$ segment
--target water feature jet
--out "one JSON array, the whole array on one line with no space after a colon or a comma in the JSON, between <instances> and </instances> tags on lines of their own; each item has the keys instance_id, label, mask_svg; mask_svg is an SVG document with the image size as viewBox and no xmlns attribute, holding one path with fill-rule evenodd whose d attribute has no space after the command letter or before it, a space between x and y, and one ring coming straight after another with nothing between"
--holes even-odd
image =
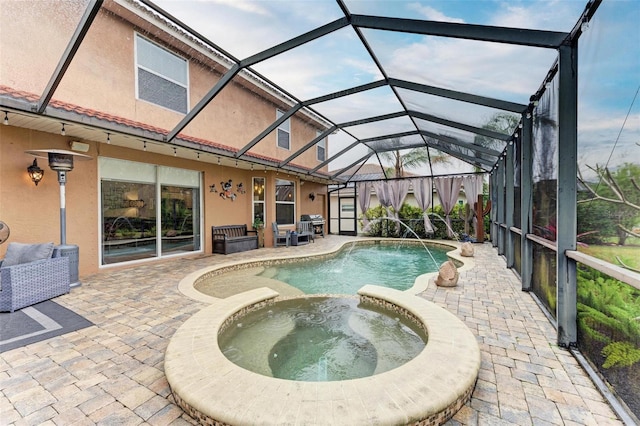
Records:
<instances>
[{"instance_id":1,"label":"water feature jet","mask_svg":"<svg viewBox=\"0 0 640 426\"><path fill-rule=\"evenodd\" d=\"M373 223L378 222L384 220L390 220L398 223L402 225L406 228L406 232L411 232L415 237L422 245L427 252L434 264L437 269L439 266L431 252L426 245L414 230L405 223L400 220L401 219L386 216L378 218L372 219L368 223L363 230L363 232L367 232L367 231Z\"/></svg>"}]
</instances>

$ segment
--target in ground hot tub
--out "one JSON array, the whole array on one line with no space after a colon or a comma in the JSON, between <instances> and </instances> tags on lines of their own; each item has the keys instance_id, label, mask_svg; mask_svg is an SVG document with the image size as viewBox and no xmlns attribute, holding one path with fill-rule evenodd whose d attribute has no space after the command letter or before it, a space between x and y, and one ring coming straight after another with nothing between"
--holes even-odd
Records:
<instances>
[{"instance_id":1,"label":"in ground hot tub","mask_svg":"<svg viewBox=\"0 0 640 426\"><path fill-rule=\"evenodd\" d=\"M468 328L452 314L430 302L405 292L374 286L365 286L359 292L361 304L382 308L391 314L378 322L386 327L393 324L386 321L402 317L405 324L413 323L428 334L428 343L411 358L385 371L352 379L323 381L303 381L278 378L248 370L231 361L221 350L218 339L220 331L243 324L248 313L277 305L277 293L265 287L217 301L185 322L173 336L166 351L165 372L177 403L190 415L206 424L252 425L259 424L414 424L441 424L453 416L470 397L476 381L480 365L480 352L475 338ZM260 332L272 333L271 342L260 347L263 368L270 369L268 357L278 353L271 351L280 343L285 342L296 322L285 320L280 331ZM310 367L316 375L322 374L322 363ZM355 339L352 343L366 346L370 339Z\"/></svg>"}]
</instances>

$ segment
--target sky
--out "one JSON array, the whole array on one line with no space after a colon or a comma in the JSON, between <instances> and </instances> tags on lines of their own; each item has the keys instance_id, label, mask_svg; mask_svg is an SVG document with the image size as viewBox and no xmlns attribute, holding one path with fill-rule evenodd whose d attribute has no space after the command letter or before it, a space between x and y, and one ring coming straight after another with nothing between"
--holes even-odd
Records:
<instances>
[{"instance_id":1,"label":"sky","mask_svg":"<svg viewBox=\"0 0 640 426\"><path fill-rule=\"evenodd\" d=\"M625 161L640 162L640 100L634 97L640 87L640 3L636 0L604 0L579 42L579 163L593 165L608 162L612 168ZM363 35L390 77L526 104L530 97L540 86L557 54L554 50L370 30L364 29ZM344 16L333 0L260 0L156 0L155 3L240 60ZM585 8L586 0L448 0L444 1L364 0L344 0L350 13L485 25L569 32ZM255 65L254 69L285 89L301 101L381 79L382 74L351 28L347 27L300 47ZM401 111L399 100L387 86L373 91L313 106L317 111L332 121L339 123L375 115ZM402 97L411 108L475 126L483 125L497 111L486 108L403 90ZM348 129L351 135L360 138L413 129L407 117ZM354 139L343 131L329 138L329 156L352 143ZM330 165L333 170L349 165L367 151L357 148ZM450 164L445 171L455 168Z\"/></svg>"}]
</instances>

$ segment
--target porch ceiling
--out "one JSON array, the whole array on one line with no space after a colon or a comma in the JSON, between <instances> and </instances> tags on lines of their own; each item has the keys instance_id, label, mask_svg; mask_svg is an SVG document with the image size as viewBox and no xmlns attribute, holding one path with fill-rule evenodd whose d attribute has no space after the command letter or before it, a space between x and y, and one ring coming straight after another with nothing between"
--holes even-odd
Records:
<instances>
[{"instance_id":1,"label":"porch ceiling","mask_svg":"<svg viewBox=\"0 0 640 426\"><path fill-rule=\"evenodd\" d=\"M444 154L457 159L462 166L450 166L446 172L492 171L509 141L518 133L518 123L544 90L546 82L555 72L559 47L579 36L582 22L590 18L601 1L590 1L584 6L573 2L541 4L547 7L570 8L563 11L564 22L535 22L535 28L503 21L488 9L488 2L463 3L449 2L448 7L474 8L477 22L469 23L468 14L460 13L461 18L434 13L440 2L394 2L394 8L382 7L389 2L365 2L353 0L330 0L286 3L291 7L305 7L313 13L312 19L283 28L277 17L284 2L242 2L232 13L246 12L247 27L225 26L226 42L240 37L244 43L237 43L238 53L231 53L214 42L210 27L223 24L229 7L220 2L183 2L135 0L89 0L49 82L38 99L26 99L0 91L0 108L20 112L11 124L57 134L65 122L68 135L91 140L109 139L109 143L157 152L226 163L248 168L257 166L288 171L309 179L335 183L353 180L351 173L369 160L381 165L380 153L426 147L430 159L422 175L439 175L431 159ZM81 112L51 103L57 88L100 8L141 14L151 36L169 30L180 43L192 46L192 52L223 66L223 76L185 116L168 131L102 117L88 117ZM228 84L239 77L259 82L291 108L284 115L238 150L187 137L185 129ZM298 111L325 125L326 131L280 162L255 154L252 150L286 118ZM330 134L327 160L311 171L295 165L296 158ZM490 128L488 121L497 114L513 117L508 126ZM296 84L295 74L316 74L314 84ZM259 28L250 26L257 13L264 14ZM327 164L332 171L328 175L318 170Z\"/></svg>"}]
</instances>

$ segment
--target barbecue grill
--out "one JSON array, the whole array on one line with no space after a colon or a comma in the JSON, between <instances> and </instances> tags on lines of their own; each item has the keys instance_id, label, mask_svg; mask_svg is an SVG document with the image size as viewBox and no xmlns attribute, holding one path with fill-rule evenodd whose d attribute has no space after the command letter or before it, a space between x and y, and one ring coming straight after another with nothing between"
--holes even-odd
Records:
<instances>
[{"instance_id":1,"label":"barbecue grill","mask_svg":"<svg viewBox=\"0 0 640 426\"><path fill-rule=\"evenodd\" d=\"M309 214L302 214L301 217L301 221L307 221L311 222L314 230L314 235L321 235L324 239L325 233L325 220L322 215L316 214L307 215Z\"/></svg>"}]
</instances>

